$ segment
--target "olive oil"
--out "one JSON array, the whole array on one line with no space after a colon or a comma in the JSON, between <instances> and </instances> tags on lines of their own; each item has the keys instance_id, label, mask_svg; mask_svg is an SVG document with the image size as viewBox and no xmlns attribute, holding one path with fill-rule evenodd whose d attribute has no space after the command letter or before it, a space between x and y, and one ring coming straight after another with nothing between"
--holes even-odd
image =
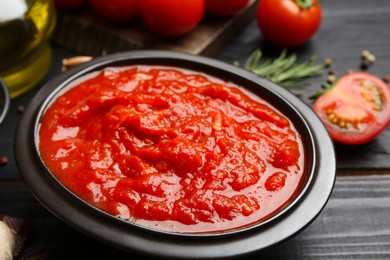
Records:
<instances>
[{"instance_id":1,"label":"olive oil","mask_svg":"<svg viewBox=\"0 0 390 260\"><path fill-rule=\"evenodd\" d=\"M38 82L45 76L50 66L52 58L51 49L48 42L50 36L55 26L56 18L55 8L51 0L0 0L0 76L9 88L10 96L14 97L18 96L37 85Z\"/></svg>"}]
</instances>

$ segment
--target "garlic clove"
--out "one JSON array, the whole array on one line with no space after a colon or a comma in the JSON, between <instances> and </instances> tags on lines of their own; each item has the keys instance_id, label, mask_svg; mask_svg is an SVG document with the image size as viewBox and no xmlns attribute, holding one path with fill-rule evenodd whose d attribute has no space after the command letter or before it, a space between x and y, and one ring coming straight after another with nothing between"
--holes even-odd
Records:
<instances>
[{"instance_id":1,"label":"garlic clove","mask_svg":"<svg viewBox=\"0 0 390 260\"><path fill-rule=\"evenodd\" d=\"M13 250L15 246L15 235L13 230L9 228L7 224L1 221L0 222L0 259L5 260L12 260L13 258Z\"/></svg>"}]
</instances>

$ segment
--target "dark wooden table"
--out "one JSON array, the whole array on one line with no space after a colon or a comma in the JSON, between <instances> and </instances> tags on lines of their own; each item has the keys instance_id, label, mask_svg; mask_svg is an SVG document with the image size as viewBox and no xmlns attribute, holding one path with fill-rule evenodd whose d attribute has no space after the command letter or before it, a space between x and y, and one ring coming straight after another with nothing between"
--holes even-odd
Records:
<instances>
[{"instance_id":1,"label":"dark wooden table","mask_svg":"<svg viewBox=\"0 0 390 260\"><path fill-rule=\"evenodd\" d=\"M277 247L253 257L250 259L390 259L390 130L386 129L376 140L364 145L351 147L336 144L337 162L337 179L331 198L322 213L309 227L292 239ZM0 127L0 156L9 157L9 163L0 166L0 214L5 214L28 221L32 227L27 245L41 248L48 252L51 259L128 259L137 257L101 243L75 230L64 223L39 204L26 188L20 178L13 156L13 146L14 132L21 114L20 108L25 106L43 84L61 71L61 59L78 54L53 43L54 56L52 68L42 83L34 90L22 96L12 100L10 110L4 122ZM328 0L323 2L323 18L321 28L310 42L294 50L303 61L315 54L320 62L323 58L332 58L333 68L337 76L342 76L348 69L359 70L361 51L366 49L376 55L377 61L368 71L381 76L390 73L390 0ZM281 50L269 45L264 41L253 20L237 38L219 52L217 58L231 63L235 61L243 62L256 48L261 47L268 57L276 57ZM311 86L299 89L303 93L302 98L305 103L312 104L308 97L321 88L319 84L325 80L324 76L311 79Z\"/></svg>"}]
</instances>

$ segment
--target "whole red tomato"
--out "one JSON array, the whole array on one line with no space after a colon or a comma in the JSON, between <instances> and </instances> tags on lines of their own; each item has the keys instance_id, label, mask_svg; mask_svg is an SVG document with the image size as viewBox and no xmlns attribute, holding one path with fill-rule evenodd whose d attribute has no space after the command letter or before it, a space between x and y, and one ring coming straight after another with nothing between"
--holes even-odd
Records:
<instances>
[{"instance_id":1,"label":"whole red tomato","mask_svg":"<svg viewBox=\"0 0 390 260\"><path fill-rule=\"evenodd\" d=\"M205 0L206 7L206 12L211 13L209 14L220 16L231 16L236 14L247 6L249 0Z\"/></svg>"},{"instance_id":2,"label":"whole red tomato","mask_svg":"<svg viewBox=\"0 0 390 260\"><path fill-rule=\"evenodd\" d=\"M205 3L204 0L140 0L140 11L143 21L150 30L162 36L173 37L184 35L194 29L200 22L203 16Z\"/></svg>"},{"instance_id":3,"label":"whole red tomato","mask_svg":"<svg viewBox=\"0 0 390 260\"><path fill-rule=\"evenodd\" d=\"M282 47L296 47L308 41L315 33L318 29L321 22L321 8L317 1L318 0L260 0L257 9L257 21L259 28L263 35L269 42Z\"/></svg>"},{"instance_id":4,"label":"whole red tomato","mask_svg":"<svg viewBox=\"0 0 390 260\"><path fill-rule=\"evenodd\" d=\"M346 144L362 144L370 141L382 132L390 123L390 87L381 79L371 74L362 72L354 72L342 77L330 91L320 96L315 102L313 106L314 111L317 113L325 125L334 141Z\"/></svg>"},{"instance_id":5,"label":"whole red tomato","mask_svg":"<svg viewBox=\"0 0 390 260\"><path fill-rule=\"evenodd\" d=\"M87 0L54 0L54 3L57 8L61 10L69 10L77 8L81 6L87 2Z\"/></svg>"},{"instance_id":6,"label":"whole red tomato","mask_svg":"<svg viewBox=\"0 0 390 260\"><path fill-rule=\"evenodd\" d=\"M139 12L139 0L89 0L92 7L97 14L109 20L121 22L122 21L129 21L133 19L138 16Z\"/></svg>"}]
</instances>

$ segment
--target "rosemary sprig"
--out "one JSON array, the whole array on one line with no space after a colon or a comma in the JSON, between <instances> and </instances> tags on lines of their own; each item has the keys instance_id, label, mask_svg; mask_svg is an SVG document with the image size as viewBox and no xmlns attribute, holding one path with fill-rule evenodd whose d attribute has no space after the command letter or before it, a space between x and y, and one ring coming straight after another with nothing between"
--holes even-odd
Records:
<instances>
[{"instance_id":1,"label":"rosemary sprig","mask_svg":"<svg viewBox=\"0 0 390 260\"><path fill-rule=\"evenodd\" d=\"M335 83L335 82L333 83L325 82L321 84L322 90L318 91L308 98L314 100L321 96L322 95L328 92L334 87Z\"/></svg>"},{"instance_id":2,"label":"rosemary sprig","mask_svg":"<svg viewBox=\"0 0 390 260\"><path fill-rule=\"evenodd\" d=\"M297 55L294 53L287 55L287 50L283 49L279 57L272 61L269 59L262 61L262 51L258 48L249 56L244 65L246 69L260 76L268 79L284 87L291 87L306 86L309 84L304 80L310 77L323 74L326 66L325 64L315 64L315 58L314 56L308 60L302 63L297 63Z\"/></svg>"}]
</instances>

